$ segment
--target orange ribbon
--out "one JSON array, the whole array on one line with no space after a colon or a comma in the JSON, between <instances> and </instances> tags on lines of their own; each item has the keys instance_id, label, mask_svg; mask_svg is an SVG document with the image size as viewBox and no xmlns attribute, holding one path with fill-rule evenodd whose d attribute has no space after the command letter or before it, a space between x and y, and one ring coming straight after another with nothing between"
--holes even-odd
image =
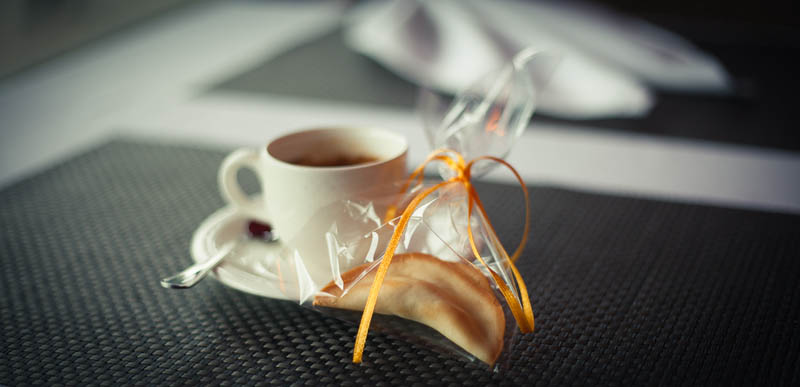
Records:
<instances>
[{"instance_id":1,"label":"orange ribbon","mask_svg":"<svg viewBox=\"0 0 800 387\"><path fill-rule=\"evenodd\" d=\"M529 197L527 189L521 177L515 169L505 161L496 157L486 156L479 157L466 163L459 153L444 149L433 152L409 177L401 192L406 192L415 179L421 184L425 167L432 161L441 161L456 173L454 177L439 183L419 193L412 199L403 212L384 253L383 259L377 270L365 305L356 339L353 356L353 363L361 363L368 331L383 281L386 275L393 256L413 212L423 199L440 188L450 184L463 184L468 194L468 235L472 251L477 260L486 267L508 304L521 332L526 334L534 330L534 318L526 287L522 278L514 263L521 253L526 243L529 230ZM471 182L471 169L476 161L489 160L505 165L514 175L522 188L525 200L525 224L521 242L510 258L497 238L496 233L488 218L484 207ZM470 220L474 205L478 208L480 215L489 227L488 235L492 244L509 265L513 273L521 301L515 297L514 292L495 271L491 269L481 256L475 243ZM385 216L387 221L396 217L397 207L392 205Z\"/></svg>"}]
</instances>

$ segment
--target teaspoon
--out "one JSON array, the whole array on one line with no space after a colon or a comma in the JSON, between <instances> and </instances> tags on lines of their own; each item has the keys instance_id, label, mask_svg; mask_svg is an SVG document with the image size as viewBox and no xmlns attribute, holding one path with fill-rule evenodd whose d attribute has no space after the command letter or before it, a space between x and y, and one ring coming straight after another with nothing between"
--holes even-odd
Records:
<instances>
[{"instance_id":1,"label":"teaspoon","mask_svg":"<svg viewBox=\"0 0 800 387\"><path fill-rule=\"evenodd\" d=\"M227 256L241 240L233 240L223 245L217 253L209 259L203 262L199 262L193 265L173 276L163 278L160 282L161 286L166 288L181 289L189 288L193 286L201 280ZM269 225L255 221L248 222L248 233L250 238L264 241L270 243L274 242L278 240L277 234L274 233Z\"/></svg>"}]
</instances>

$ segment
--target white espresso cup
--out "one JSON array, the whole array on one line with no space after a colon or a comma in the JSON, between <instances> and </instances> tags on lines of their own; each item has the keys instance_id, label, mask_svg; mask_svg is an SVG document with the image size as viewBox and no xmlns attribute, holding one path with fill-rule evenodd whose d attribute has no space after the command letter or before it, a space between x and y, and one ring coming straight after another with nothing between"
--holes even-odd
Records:
<instances>
[{"instance_id":1,"label":"white espresso cup","mask_svg":"<svg viewBox=\"0 0 800 387\"><path fill-rule=\"evenodd\" d=\"M323 241L324 235L318 235L319 227L313 227L314 222L325 223L332 221L319 214L320 210L344 199L357 198L361 200L370 200L369 195L377 195L382 192L373 188L384 186L388 187L406 177L407 142L403 136L385 130L366 128L321 128L298 131L276 138L263 147L255 149L244 148L236 150L226 157L219 170L218 181L223 198L245 215L271 224L282 242L295 244L304 253L303 261L317 260L323 263L328 261ZM260 181L261 198L251 198L244 193L237 180L237 172L242 168L248 168L254 171Z\"/></svg>"}]
</instances>

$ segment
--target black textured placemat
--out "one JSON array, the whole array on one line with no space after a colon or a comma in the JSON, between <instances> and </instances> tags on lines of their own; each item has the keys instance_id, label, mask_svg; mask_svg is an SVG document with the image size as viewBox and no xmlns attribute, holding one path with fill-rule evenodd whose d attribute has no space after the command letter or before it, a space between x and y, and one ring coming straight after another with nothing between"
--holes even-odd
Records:
<instances>
[{"instance_id":1,"label":"black textured placemat","mask_svg":"<svg viewBox=\"0 0 800 387\"><path fill-rule=\"evenodd\" d=\"M793 385L800 384L800 233L800 217L796 216L588 194L553 188L532 187L535 218L531 242L519 265L529 287L537 317L537 332L521 337L510 357L511 368L495 375L474 363L420 348L377 333L370 334L363 366L349 363L356 327L283 301L266 299L238 292L210 279L185 292L160 288L159 279L190 264L189 243L194 228L222 204L216 189L216 170L224 153L209 150L115 141L0 191L0 384L142 384L146 385L209 384L413 384L614 385L742 384ZM518 187L482 183L480 190L502 238L513 243L519 236Z\"/></svg>"}]
</instances>

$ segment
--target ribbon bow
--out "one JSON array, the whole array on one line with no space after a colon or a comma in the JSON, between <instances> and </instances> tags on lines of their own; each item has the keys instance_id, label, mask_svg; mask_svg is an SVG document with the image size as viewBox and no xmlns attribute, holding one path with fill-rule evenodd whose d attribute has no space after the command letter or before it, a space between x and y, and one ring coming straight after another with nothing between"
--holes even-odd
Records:
<instances>
[{"instance_id":1,"label":"ribbon bow","mask_svg":"<svg viewBox=\"0 0 800 387\"><path fill-rule=\"evenodd\" d=\"M424 162L410 175L401 192L406 192L415 179L421 184L425 167L432 161L441 161L455 172L455 176L437 184L416 195L409 203L403 212L384 253L383 259L377 270L365 305L355 343L353 357L353 363L361 363L369 328L382 284L403 233L413 212L423 199L440 188L450 184L463 184L468 194L468 219L471 219L473 208L476 206L489 228L490 241L510 266L520 295L521 301L516 298L514 293L498 274L489 267L480 254L474 240L471 221L468 226L468 235L472 251L477 260L486 267L510 308L519 328L522 333L532 332L534 328L534 318L526 287L520 273L514 264L525 246L529 229L529 196L526 186L517 171L508 163L502 159L490 156L484 156L473 159L467 163L459 153L445 149L433 151ZM488 218L484 207L471 182L471 170L474 164L482 160L490 160L506 166L514 175L522 188L525 200L525 224L521 242L510 258L497 238L496 233ZM387 211L386 220L394 219L397 210L395 205Z\"/></svg>"}]
</instances>

